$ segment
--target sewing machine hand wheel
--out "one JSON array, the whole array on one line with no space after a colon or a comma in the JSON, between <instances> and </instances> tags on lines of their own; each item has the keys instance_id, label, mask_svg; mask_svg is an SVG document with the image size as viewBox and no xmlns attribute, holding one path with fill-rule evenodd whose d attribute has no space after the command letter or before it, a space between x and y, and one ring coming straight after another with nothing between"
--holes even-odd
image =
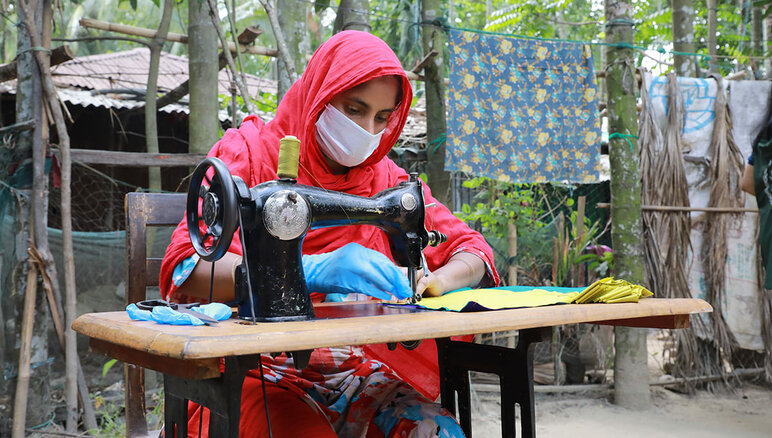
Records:
<instances>
[{"instance_id":1,"label":"sewing machine hand wheel","mask_svg":"<svg viewBox=\"0 0 772 438\"><path fill-rule=\"evenodd\" d=\"M238 211L235 185L230 172L225 164L219 159L211 157L202 161L193 172L188 192L186 210L186 220L191 242L197 254L206 261L218 260L227 252L238 224ZM210 169L214 172L208 175Z\"/></svg>"}]
</instances>

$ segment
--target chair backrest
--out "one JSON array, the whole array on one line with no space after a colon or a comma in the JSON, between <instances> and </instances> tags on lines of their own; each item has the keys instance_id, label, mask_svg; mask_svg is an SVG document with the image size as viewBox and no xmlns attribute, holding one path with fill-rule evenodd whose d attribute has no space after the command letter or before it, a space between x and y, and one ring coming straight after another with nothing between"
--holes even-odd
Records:
<instances>
[{"instance_id":1,"label":"chair backrest","mask_svg":"<svg viewBox=\"0 0 772 438\"><path fill-rule=\"evenodd\" d=\"M148 227L157 227L176 226L184 216L186 202L186 194L178 193L150 193L132 192L127 194L125 199L127 258L127 304L146 299L146 287L158 285L161 262L161 258L147 256L147 241Z\"/></svg>"},{"instance_id":2,"label":"chair backrest","mask_svg":"<svg viewBox=\"0 0 772 438\"><path fill-rule=\"evenodd\" d=\"M147 256L147 239L149 227L176 226L184 216L186 205L186 194L178 193L151 193L131 192L126 195L125 202L127 263L127 287L126 300L127 304L145 300L148 286L158 286L161 263L161 258ZM142 368L127 363L124 368L125 393L126 433L129 437L147 436L148 432L145 414L145 396L144 373Z\"/></svg>"}]
</instances>

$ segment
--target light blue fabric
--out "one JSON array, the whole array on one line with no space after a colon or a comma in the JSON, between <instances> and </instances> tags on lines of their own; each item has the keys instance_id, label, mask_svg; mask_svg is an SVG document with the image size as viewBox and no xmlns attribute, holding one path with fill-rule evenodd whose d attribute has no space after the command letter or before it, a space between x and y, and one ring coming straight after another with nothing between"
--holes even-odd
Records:
<instances>
[{"instance_id":1,"label":"light blue fabric","mask_svg":"<svg viewBox=\"0 0 772 438\"><path fill-rule=\"evenodd\" d=\"M179 288L189 276L192 271L195 267L197 263L200 258L197 253L185 259L176 266L173 272L172 280L174 285Z\"/></svg>"},{"instance_id":2,"label":"light blue fabric","mask_svg":"<svg viewBox=\"0 0 772 438\"><path fill-rule=\"evenodd\" d=\"M190 314L179 312L169 307L163 306L155 306L152 311L139 309L133 302L126 309L129 316L132 320L153 321L161 324L182 325L192 325L197 326L206 324L202 320ZM219 321L227 319L231 316L231 308L225 304L219 303L212 303L192 308L192 310L202 313Z\"/></svg>"},{"instance_id":3,"label":"light blue fabric","mask_svg":"<svg viewBox=\"0 0 772 438\"><path fill-rule=\"evenodd\" d=\"M216 302L214 303L207 304L200 306L191 308L191 310L199 312L219 321L225 320L231 317L232 313L231 307L225 304Z\"/></svg>"},{"instance_id":4,"label":"light blue fabric","mask_svg":"<svg viewBox=\"0 0 772 438\"><path fill-rule=\"evenodd\" d=\"M362 293L380 299L390 299L394 296L399 299L404 299L411 296L412 292L406 275L383 254L355 243L350 243L330 253L303 256L303 266L309 291L311 292L347 294L352 293Z\"/></svg>"}]
</instances>

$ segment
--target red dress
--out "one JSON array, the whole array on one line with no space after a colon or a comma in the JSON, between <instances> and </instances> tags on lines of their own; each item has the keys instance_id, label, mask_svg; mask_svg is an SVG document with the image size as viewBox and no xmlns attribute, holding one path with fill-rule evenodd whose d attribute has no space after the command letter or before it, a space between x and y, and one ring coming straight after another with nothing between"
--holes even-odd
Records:
<instances>
[{"instance_id":1,"label":"red dress","mask_svg":"<svg viewBox=\"0 0 772 438\"><path fill-rule=\"evenodd\" d=\"M266 125L255 115L247 117L238 130L230 128L207 155L222 159L233 174L242 178L250 187L276 178L279 140L286 135L294 135L301 141L298 183L368 197L408 179L406 172L385 156L397 141L407 118L412 97L412 89L402 67L393 52L382 40L366 32L346 31L335 35L316 51L303 75L288 91L277 108L276 117ZM315 122L326 104L339 93L374 78L393 75L401 79L402 86L402 100L391 116L378 148L365 162L342 175L333 174L325 162L316 141ZM428 266L432 271L443 265L458 251L468 251L481 257L488 267L491 283L498 284L492 251L481 235L472 230L432 197L428 186L424 185L426 204L435 203L437 207L426 209L426 229L437 229L448 235L448 241L437 247L427 247L425 254ZM359 225L311 230L303 241L303 254L330 252L350 242L355 242L391 257L388 238L384 232L374 226ZM405 354L393 358L381 357L390 367L366 357L361 350L355 348L335 352L315 351L305 372L322 369L330 375L341 371L361 374L365 368L397 378L391 368L413 370ZM172 274L175 266L193 254L184 218L175 231L163 261L160 277L161 292L166 298L185 299L175 295L176 288L172 282ZM316 376L303 375L304 385L295 381L289 390L309 394L302 386L315 381ZM279 362L263 367L268 374L286 374ZM254 400L242 400L242 420L253 417L243 407L255 405ZM229 249L233 253L242 254L241 244L236 234ZM328 410L323 415L333 424L335 415L321 403L313 409ZM436 355L428 360L435 364L430 369L430 380L437 380ZM245 391L243 396L262 399L262 391ZM432 398L436 398L436 386L422 389ZM426 345L424 355L431 355L431 345ZM259 373L253 372L247 377L248 381L256 375L259 380ZM190 429L195 437L198 424ZM333 371L329 366L332 361L338 368ZM421 354L421 348L409 354ZM256 417L264 418L263 410ZM254 383L246 382L245 388ZM273 402L269 396L269 408Z\"/></svg>"}]
</instances>

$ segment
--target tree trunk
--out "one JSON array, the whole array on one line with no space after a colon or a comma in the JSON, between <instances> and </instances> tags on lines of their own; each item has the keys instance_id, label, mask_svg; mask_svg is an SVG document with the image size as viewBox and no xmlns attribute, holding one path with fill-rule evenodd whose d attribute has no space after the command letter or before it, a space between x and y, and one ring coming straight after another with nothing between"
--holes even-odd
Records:
<instances>
[{"instance_id":1,"label":"tree trunk","mask_svg":"<svg viewBox=\"0 0 772 438\"><path fill-rule=\"evenodd\" d=\"M333 28L333 34L346 30L356 30L370 32L371 28L369 20L369 0L340 0Z\"/></svg>"},{"instance_id":2,"label":"tree trunk","mask_svg":"<svg viewBox=\"0 0 772 438\"><path fill-rule=\"evenodd\" d=\"M694 14L693 0L672 0L672 20L674 51L693 53L695 52L693 24ZM676 74L682 77L694 77L697 71L696 62L694 56L676 54L674 58Z\"/></svg>"},{"instance_id":3,"label":"tree trunk","mask_svg":"<svg viewBox=\"0 0 772 438\"><path fill-rule=\"evenodd\" d=\"M708 18L708 30L707 37L708 53L710 57L710 66L709 71L712 73L720 73L719 64L719 60L717 57L717 0L707 0Z\"/></svg>"},{"instance_id":4,"label":"tree trunk","mask_svg":"<svg viewBox=\"0 0 772 438\"><path fill-rule=\"evenodd\" d=\"M772 14L765 19L766 28L765 37L765 47L768 48L770 43L772 40L770 37L772 34ZM767 61L766 72L766 79L772 79L772 57L765 55ZM770 10L767 8L772 7L772 6L767 6L766 12Z\"/></svg>"},{"instance_id":5,"label":"tree trunk","mask_svg":"<svg viewBox=\"0 0 772 438\"><path fill-rule=\"evenodd\" d=\"M641 234L642 236L640 170L638 161L636 89L635 63L633 49L609 45L606 49L606 79L609 132L623 137L609 140L609 154L611 170L612 236L615 275L636 284L642 284L644 279ZM615 355L614 367L615 403L628 408L647 406L650 402L645 329L617 327L615 331ZM606 42L610 44L632 44L634 40L632 23L633 7L631 3L619 0L605 0L605 21L616 25L606 27Z\"/></svg>"},{"instance_id":6,"label":"tree trunk","mask_svg":"<svg viewBox=\"0 0 772 438\"><path fill-rule=\"evenodd\" d=\"M759 58L751 58L751 64L754 74L754 79L761 79L760 70L762 60L760 59L763 55L763 16L761 8L755 5L752 9L752 56Z\"/></svg>"},{"instance_id":7,"label":"tree trunk","mask_svg":"<svg viewBox=\"0 0 772 438\"><path fill-rule=\"evenodd\" d=\"M433 194L440 202L446 205L451 205L452 195L450 191L450 173L444 170L446 147L445 137L447 129L445 91L444 79L446 68L444 58L444 51L445 41L443 29L431 24L422 26L423 53L428 55L433 49L439 53L424 67L426 106L427 140L427 178ZM439 19L443 16L440 0L422 0L422 22L432 22Z\"/></svg>"},{"instance_id":8,"label":"tree trunk","mask_svg":"<svg viewBox=\"0 0 772 438\"><path fill-rule=\"evenodd\" d=\"M32 230L36 244L44 247L52 269L54 261L49 249L46 231L48 203L48 181L44 174L44 142L42 86L34 52L29 49L34 46L27 26L19 25L17 34L18 70L17 79L16 112L17 122L35 120L34 129L18 132L13 158L18 161L33 159L32 195L29 203L18 203L16 214L22 228L18 238L24 237L20 242L27 242L30 231L30 223L33 219L38 223ZM50 419L52 413L50 379L50 366L44 364L33 369L30 376L27 405L14 408L27 409L26 422L32 424L39 424ZM30 352L33 359L33 366L45 361L49 358L47 336L50 318L45 306L39 306L45 301L38 301L36 305L33 339ZM24 296L20 291L29 290L25 280L27 276L22 274L24 268L19 266L15 288L17 292L13 302L19 306L13 309L17 316L14 320L22 322L22 303ZM43 2L39 1L29 7L30 19L34 20L41 30L43 21ZM27 259L26 254L19 253L16 260L22 262ZM24 13L22 9L18 7L19 21L23 21ZM8 362L15 361L20 355L8 355ZM16 332L8 333L18 336L22 324L18 324ZM15 349L18 344L14 341L11 345ZM14 362L11 369L17 369Z\"/></svg>"},{"instance_id":9,"label":"tree trunk","mask_svg":"<svg viewBox=\"0 0 772 438\"><path fill-rule=\"evenodd\" d=\"M218 41L215 28L209 16L209 8L207 3L192 0L189 4L189 23L188 27L189 43L189 104L190 112L188 121L189 133L189 140L188 153L206 154L218 138L219 132L218 75L219 71L218 52Z\"/></svg>"},{"instance_id":10,"label":"tree trunk","mask_svg":"<svg viewBox=\"0 0 772 438\"><path fill-rule=\"evenodd\" d=\"M150 43L150 61L147 85L145 108L145 120L146 152L151 153L159 153L157 121L157 108L156 104L157 96L157 83L160 60L160 55L169 29L174 1L172 0L164 0L162 16L156 35ZM148 187L153 191L160 192L162 188L161 181L160 167L148 167Z\"/></svg>"},{"instance_id":11,"label":"tree trunk","mask_svg":"<svg viewBox=\"0 0 772 438\"><path fill-rule=\"evenodd\" d=\"M278 22L286 44L290 63L291 61L294 72L302 72L306 63L304 55L310 51L310 45L306 23L306 16L307 10L304 3L295 3L294 2L277 2L277 6L276 10ZM286 92L288 91L294 80L289 74L290 69L287 69L283 58L279 58L277 62L278 88L277 102L280 102Z\"/></svg>"}]
</instances>

